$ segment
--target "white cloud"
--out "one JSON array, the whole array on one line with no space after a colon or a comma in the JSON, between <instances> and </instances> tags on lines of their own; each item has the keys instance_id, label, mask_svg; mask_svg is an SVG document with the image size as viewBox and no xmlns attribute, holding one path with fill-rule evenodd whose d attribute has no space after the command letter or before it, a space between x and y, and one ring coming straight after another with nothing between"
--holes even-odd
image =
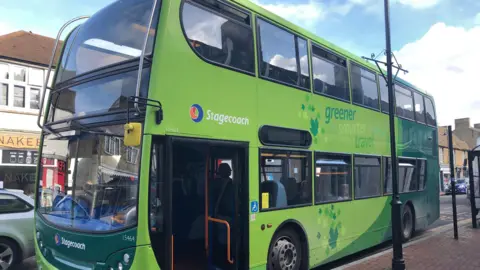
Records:
<instances>
[{"instance_id":1,"label":"white cloud","mask_svg":"<svg viewBox=\"0 0 480 270\"><path fill-rule=\"evenodd\" d=\"M399 62L409 73L405 75L401 73L398 75L419 87L426 90L434 96L439 125L453 124L455 118L471 117L473 123L480 123L480 97L478 84L480 56L480 26L467 29L460 27L447 26L443 23L437 23L431 27L427 33L420 39L414 42L407 44L397 52L394 52Z\"/></svg>"},{"instance_id":2,"label":"white cloud","mask_svg":"<svg viewBox=\"0 0 480 270\"><path fill-rule=\"evenodd\" d=\"M396 0L401 4L406 5L416 9L424 9L432 7L437 5L440 1L441 0Z\"/></svg>"},{"instance_id":3,"label":"white cloud","mask_svg":"<svg viewBox=\"0 0 480 270\"><path fill-rule=\"evenodd\" d=\"M251 1L276 14L292 22L306 27L314 25L317 21L322 20L326 17L327 13L325 6L318 2L311 0L307 3L303 4L295 4L291 3L285 4L281 3L275 4L264 4L259 0L251 0Z\"/></svg>"},{"instance_id":4,"label":"white cloud","mask_svg":"<svg viewBox=\"0 0 480 270\"><path fill-rule=\"evenodd\" d=\"M0 22L0 35L4 35L9 33L15 31L15 29L13 27L6 23L2 22Z\"/></svg>"}]
</instances>

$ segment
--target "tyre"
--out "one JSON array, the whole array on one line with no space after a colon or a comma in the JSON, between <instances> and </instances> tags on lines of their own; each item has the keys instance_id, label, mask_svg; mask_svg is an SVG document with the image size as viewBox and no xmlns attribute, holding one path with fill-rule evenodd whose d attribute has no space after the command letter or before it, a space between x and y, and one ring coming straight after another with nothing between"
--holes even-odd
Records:
<instances>
[{"instance_id":1,"label":"tyre","mask_svg":"<svg viewBox=\"0 0 480 270\"><path fill-rule=\"evenodd\" d=\"M17 247L16 243L10 240L2 238L0 238L0 270L3 270L10 269L10 267L19 261L20 257L19 250Z\"/></svg>"},{"instance_id":2,"label":"tyre","mask_svg":"<svg viewBox=\"0 0 480 270\"><path fill-rule=\"evenodd\" d=\"M405 242L409 240L413 236L414 230L414 216L413 211L410 205L406 204L403 210L402 217L402 240Z\"/></svg>"},{"instance_id":3,"label":"tyre","mask_svg":"<svg viewBox=\"0 0 480 270\"><path fill-rule=\"evenodd\" d=\"M290 229L283 229L275 234L270 245L269 250L267 262L267 270L297 270L301 269L303 254L302 248L302 244L299 237L296 232Z\"/></svg>"}]
</instances>

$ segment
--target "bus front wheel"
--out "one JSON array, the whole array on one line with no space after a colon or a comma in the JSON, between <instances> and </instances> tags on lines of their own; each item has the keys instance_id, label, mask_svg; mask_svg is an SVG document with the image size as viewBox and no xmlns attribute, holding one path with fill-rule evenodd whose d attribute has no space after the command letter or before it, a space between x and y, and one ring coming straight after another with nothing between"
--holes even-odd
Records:
<instances>
[{"instance_id":1,"label":"bus front wheel","mask_svg":"<svg viewBox=\"0 0 480 270\"><path fill-rule=\"evenodd\" d=\"M299 270L302 263L302 245L300 241L299 237L296 232L290 229L282 229L274 235L273 240L270 245L268 259L267 261L268 265L267 270Z\"/></svg>"}]
</instances>

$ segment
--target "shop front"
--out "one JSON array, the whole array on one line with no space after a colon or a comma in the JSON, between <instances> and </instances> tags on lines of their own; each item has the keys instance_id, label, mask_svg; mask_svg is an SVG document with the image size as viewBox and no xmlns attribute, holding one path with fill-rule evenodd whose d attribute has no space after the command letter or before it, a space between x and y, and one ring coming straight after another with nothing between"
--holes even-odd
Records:
<instances>
[{"instance_id":1,"label":"shop front","mask_svg":"<svg viewBox=\"0 0 480 270\"><path fill-rule=\"evenodd\" d=\"M34 190L36 167L38 159L38 150L40 142L40 135L33 133L7 132L0 132L0 187L8 189L22 190L25 194L34 197Z\"/></svg>"}]
</instances>

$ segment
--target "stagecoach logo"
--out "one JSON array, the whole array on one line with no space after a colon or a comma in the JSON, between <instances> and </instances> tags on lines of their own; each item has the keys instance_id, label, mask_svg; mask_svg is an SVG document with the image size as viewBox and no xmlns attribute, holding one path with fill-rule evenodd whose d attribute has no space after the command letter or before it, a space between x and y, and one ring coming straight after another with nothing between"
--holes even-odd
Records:
<instances>
[{"instance_id":1,"label":"stagecoach logo","mask_svg":"<svg viewBox=\"0 0 480 270\"><path fill-rule=\"evenodd\" d=\"M55 242L57 246L61 245L61 242L59 234L57 234L59 233L55 234Z\"/></svg>"},{"instance_id":2,"label":"stagecoach logo","mask_svg":"<svg viewBox=\"0 0 480 270\"><path fill-rule=\"evenodd\" d=\"M201 121L203 118L203 110L201 106L197 104L193 104L190 108L190 116L193 121L197 123Z\"/></svg>"},{"instance_id":3,"label":"stagecoach logo","mask_svg":"<svg viewBox=\"0 0 480 270\"><path fill-rule=\"evenodd\" d=\"M210 109L206 110L206 114L205 121L213 121L220 125L228 124L245 125L249 125L249 118L245 117L234 116L227 114L214 112ZM198 104L193 104L190 108L190 116L193 121L197 123L201 121L204 117L204 111L202 107Z\"/></svg>"},{"instance_id":4,"label":"stagecoach logo","mask_svg":"<svg viewBox=\"0 0 480 270\"><path fill-rule=\"evenodd\" d=\"M73 247L71 248L74 248L84 250L86 249L86 245L83 243L74 242L70 240L66 239L62 237L57 233L56 235L55 233L54 239L57 246L63 245L68 247L67 248Z\"/></svg>"}]
</instances>

